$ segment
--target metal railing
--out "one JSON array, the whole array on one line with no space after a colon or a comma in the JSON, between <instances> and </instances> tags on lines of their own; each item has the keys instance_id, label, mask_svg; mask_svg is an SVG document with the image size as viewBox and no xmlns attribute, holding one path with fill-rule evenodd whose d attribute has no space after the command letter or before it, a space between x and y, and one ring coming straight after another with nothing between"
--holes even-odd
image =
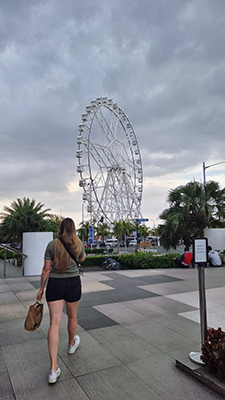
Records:
<instances>
[{"instance_id":1,"label":"metal railing","mask_svg":"<svg viewBox=\"0 0 225 400\"><path fill-rule=\"evenodd\" d=\"M22 276L24 276L24 259L28 256L17 249L14 248L8 245L0 243L0 248L3 248L5 250L4 265L4 272L3 276L6 277L6 265L7 255L7 251L10 251L19 255L22 257Z\"/></svg>"}]
</instances>

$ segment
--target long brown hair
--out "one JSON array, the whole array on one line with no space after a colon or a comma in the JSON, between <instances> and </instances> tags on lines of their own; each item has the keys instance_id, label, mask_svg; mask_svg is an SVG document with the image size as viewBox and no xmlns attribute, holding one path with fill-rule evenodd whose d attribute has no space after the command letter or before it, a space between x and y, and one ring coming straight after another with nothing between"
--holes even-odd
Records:
<instances>
[{"instance_id":1,"label":"long brown hair","mask_svg":"<svg viewBox=\"0 0 225 400\"><path fill-rule=\"evenodd\" d=\"M82 248L82 243L78 237L77 238L76 230L74 222L71 218L65 218L60 225L58 235L60 239L61 237L73 255L78 258L81 252ZM62 271L66 270L70 262L70 256L58 238L55 242L54 255L54 265L57 270Z\"/></svg>"}]
</instances>

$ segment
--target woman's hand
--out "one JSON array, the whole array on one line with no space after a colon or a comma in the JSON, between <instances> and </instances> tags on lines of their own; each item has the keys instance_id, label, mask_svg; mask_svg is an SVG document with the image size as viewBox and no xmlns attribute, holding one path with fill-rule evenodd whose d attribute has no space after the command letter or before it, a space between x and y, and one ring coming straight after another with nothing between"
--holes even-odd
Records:
<instances>
[{"instance_id":1,"label":"woman's hand","mask_svg":"<svg viewBox=\"0 0 225 400\"><path fill-rule=\"evenodd\" d=\"M44 291L45 290L40 289L37 294L36 300L37 299L39 301L41 301Z\"/></svg>"}]
</instances>

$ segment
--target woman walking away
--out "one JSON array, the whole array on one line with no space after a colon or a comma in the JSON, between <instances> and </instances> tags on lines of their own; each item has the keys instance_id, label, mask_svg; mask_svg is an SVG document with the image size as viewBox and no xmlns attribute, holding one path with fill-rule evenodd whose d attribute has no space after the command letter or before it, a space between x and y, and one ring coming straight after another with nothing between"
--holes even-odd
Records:
<instances>
[{"instance_id":1,"label":"woman walking away","mask_svg":"<svg viewBox=\"0 0 225 400\"><path fill-rule=\"evenodd\" d=\"M63 308L65 301L68 320L68 326L67 324L69 343L68 350L68 354L74 354L80 343L80 337L76 335L77 323L77 312L81 295L81 282L76 261L71 258L72 255L77 261L81 262L85 260L86 256L82 243L77 236L74 221L69 218L65 218L61 223L58 234L59 238L48 243L45 253L43 271L42 269L40 289L37 294L37 301L41 300L44 292L44 288L48 278L46 293L46 299L48 304L50 317L50 324L48 334L48 345L51 364L49 378L49 383L55 383L61 372L57 362L57 358L59 339L59 329L61 321Z\"/></svg>"}]
</instances>

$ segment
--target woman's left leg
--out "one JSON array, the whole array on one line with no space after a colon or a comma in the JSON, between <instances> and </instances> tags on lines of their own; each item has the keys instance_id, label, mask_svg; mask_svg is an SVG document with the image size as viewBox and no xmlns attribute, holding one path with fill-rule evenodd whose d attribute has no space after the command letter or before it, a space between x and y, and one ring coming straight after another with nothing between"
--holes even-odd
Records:
<instances>
[{"instance_id":1,"label":"woman's left leg","mask_svg":"<svg viewBox=\"0 0 225 400\"><path fill-rule=\"evenodd\" d=\"M68 283L66 295L65 299L67 314L68 319L68 323L67 330L68 328L69 345L74 347L75 343L75 338L77 326L77 312L81 296L81 283L80 276L76 276L67 281Z\"/></svg>"},{"instance_id":2,"label":"woman's left leg","mask_svg":"<svg viewBox=\"0 0 225 400\"><path fill-rule=\"evenodd\" d=\"M48 304L50 315L50 325L48 333L48 343L51 365L50 369L53 370L57 370L58 366L57 359L58 350L59 338L59 329L61 321L63 308L64 304L64 300L56 300L58 301L54 301L48 302Z\"/></svg>"},{"instance_id":3,"label":"woman's left leg","mask_svg":"<svg viewBox=\"0 0 225 400\"><path fill-rule=\"evenodd\" d=\"M76 333L77 325L77 312L79 304L79 301L76 301L76 302L69 303L71 302L66 302L66 306L68 321L68 331L69 341L69 345L73 346L74 344L74 337Z\"/></svg>"}]
</instances>

